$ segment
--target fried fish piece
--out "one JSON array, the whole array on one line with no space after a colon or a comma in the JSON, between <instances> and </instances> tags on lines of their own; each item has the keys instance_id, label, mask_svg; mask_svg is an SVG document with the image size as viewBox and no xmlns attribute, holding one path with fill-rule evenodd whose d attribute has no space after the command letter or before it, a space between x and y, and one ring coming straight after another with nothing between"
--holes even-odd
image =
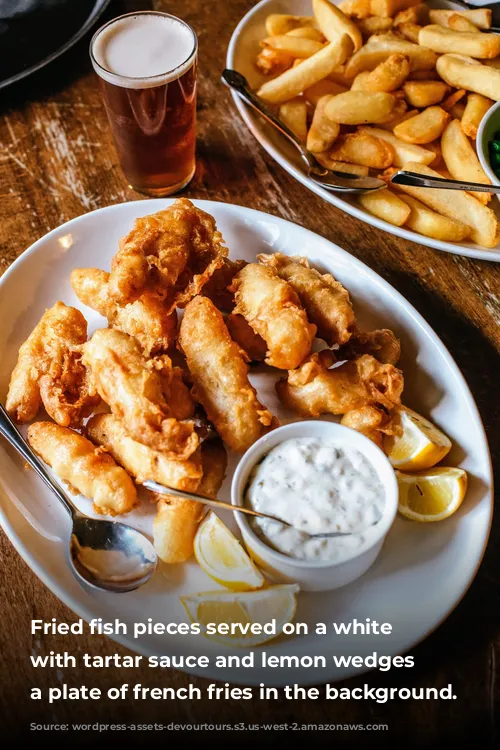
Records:
<instances>
[{"instance_id":1,"label":"fried fish piece","mask_svg":"<svg viewBox=\"0 0 500 750\"><path fill-rule=\"evenodd\" d=\"M37 422L28 427L28 442L45 463L52 467L59 478L68 483L72 490L92 499L94 512L101 514L116 515L130 512L138 503L136 489L131 479L125 470L116 464L111 455L94 445L85 437L69 429L50 422Z\"/></svg>"},{"instance_id":2,"label":"fried fish piece","mask_svg":"<svg viewBox=\"0 0 500 750\"><path fill-rule=\"evenodd\" d=\"M177 332L177 314L175 310L168 315L164 302L152 293L146 291L135 301L123 306L118 305L111 297L109 293L109 280L110 274L97 268L78 268L71 272L70 279L73 289L81 302L95 310L108 319L110 326L129 334L138 340L145 355L152 356L167 352L175 343Z\"/></svg>"},{"instance_id":3,"label":"fried fish piece","mask_svg":"<svg viewBox=\"0 0 500 750\"><path fill-rule=\"evenodd\" d=\"M147 492L153 499L158 501L157 514L153 523L153 533L154 545L160 559L167 563L179 563L187 560L193 555L193 543L196 532L204 512L204 506L191 500L151 492ZM221 440L217 439L206 441L202 446L203 477L195 493L215 499L224 479L227 463L227 455Z\"/></svg>"},{"instance_id":4,"label":"fried fish piece","mask_svg":"<svg viewBox=\"0 0 500 750\"><path fill-rule=\"evenodd\" d=\"M137 219L130 233L120 241L120 247L113 259L109 287L111 297L120 305L135 301L147 290L164 299L168 314L177 306L182 307L199 292L217 268L221 266L227 253L221 233L216 229L215 219L207 213L197 208L187 198L180 198L166 209L155 214Z\"/></svg>"},{"instance_id":5,"label":"fried fish piece","mask_svg":"<svg viewBox=\"0 0 500 750\"><path fill-rule=\"evenodd\" d=\"M267 347L266 363L281 369L295 369L309 355L316 332L316 326L309 323L305 312L300 303L299 297L290 285L280 277L274 268L258 264L248 264L236 275L230 288L235 294L236 306L233 313L243 315L253 330L265 340Z\"/></svg>"},{"instance_id":6,"label":"fried fish piece","mask_svg":"<svg viewBox=\"0 0 500 750\"><path fill-rule=\"evenodd\" d=\"M90 384L87 372L82 362L79 348L87 339L87 323L80 311L59 301L46 311L28 338L20 348L17 363L12 373L6 403L7 410L16 423L30 422L37 414L42 403L49 415L61 426L79 426L83 418L89 415L100 400Z\"/></svg>"},{"instance_id":7,"label":"fried fish piece","mask_svg":"<svg viewBox=\"0 0 500 750\"><path fill-rule=\"evenodd\" d=\"M191 395L190 388L186 383L187 377L180 366L174 366L171 358L167 354L147 360L147 366L153 368L161 375L162 386L162 390L173 417L178 420L185 420L190 419L194 416L196 405L194 400Z\"/></svg>"},{"instance_id":8,"label":"fried fish piece","mask_svg":"<svg viewBox=\"0 0 500 750\"><path fill-rule=\"evenodd\" d=\"M400 403L404 382L402 372L390 364L383 364L370 355L366 354L329 370L335 359L329 349L312 355L299 368L288 373L288 377L279 381L276 385L278 396L285 405L304 416L318 416L326 413L339 415L371 405L382 406L389 410Z\"/></svg>"},{"instance_id":9,"label":"fried fish piece","mask_svg":"<svg viewBox=\"0 0 500 750\"><path fill-rule=\"evenodd\" d=\"M147 446L132 438L121 421L115 416L111 414L97 414L90 418L86 426L86 432L91 441L107 450L115 460L119 464L140 483L150 479L166 486L187 491L195 491L198 486L203 475L200 447L187 459L183 461L169 459L166 455Z\"/></svg>"},{"instance_id":10,"label":"fried fish piece","mask_svg":"<svg viewBox=\"0 0 500 750\"><path fill-rule=\"evenodd\" d=\"M198 445L198 437L191 422L181 422L175 418L165 398L163 377L155 368L153 360L148 361L142 354L138 342L130 336L114 329L98 329L83 347L83 362L89 369L93 385L102 398L109 406L113 414L123 421L125 427L132 437L156 450L164 451L169 458L186 459L195 451Z\"/></svg>"},{"instance_id":11,"label":"fried fish piece","mask_svg":"<svg viewBox=\"0 0 500 750\"><path fill-rule=\"evenodd\" d=\"M356 331L347 343L336 350L335 355L338 361L355 359L363 354L370 354L383 364L389 364L396 365L400 358L401 354L401 344L391 329L379 329L367 332Z\"/></svg>"},{"instance_id":12,"label":"fried fish piece","mask_svg":"<svg viewBox=\"0 0 500 750\"><path fill-rule=\"evenodd\" d=\"M265 360L267 349L266 343L262 337L254 331L246 320L242 315L229 314L226 318L226 325L232 338L247 355L250 362L261 362Z\"/></svg>"},{"instance_id":13,"label":"fried fish piece","mask_svg":"<svg viewBox=\"0 0 500 750\"><path fill-rule=\"evenodd\" d=\"M221 313L207 297L197 296L186 307L180 328L179 344L185 356L193 381L193 395L203 406L209 419L214 425L219 434L232 450L242 453L270 428L274 427L276 421L268 410L258 401L256 392L248 380L248 366L239 347L230 337Z\"/></svg>"},{"instance_id":14,"label":"fried fish piece","mask_svg":"<svg viewBox=\"0 0 500 750\"><path fill-rule=\"evenodd\" d=\"M347 343L355 327L355 317L348 291L330 274L322 274L315 269L310 268L307 258L292 256L287 256L281 253L276 253L270 255L262 254L257 256L260 263L270 266L275 269L281 279L286 280L297 294L307 314L309 321L317 326L317 336L325 341L330 346Z\"/></svg>"},{"instance_id":15,"label":"fried fish piece","mask_svg":"<svg viewBox=\"0 0 500 750\"><path fill-rule=\"evenodd\" d=\"M225 312L230 312L234 306L234 295L229 289L234 277L248 262L241 260L233 261L226 257L223 261L222 265L216 270L204 286L202 290L203 296L207 296L219 309Z\"/></svg>"},{"instance_id":16,"label":"fried fish piece","mask_svg":"<svg viewBox=\"0 0 500 750\"><path fill-rule=\"evenodd\" d=\"M383 435L391 432L390 425L391 418L387 412L373 405L367 405L350 411L344 414L341 420L341 424L357 431L363 434L369 438L381 448L383 447Z\"/></svg>"}]
</instances>

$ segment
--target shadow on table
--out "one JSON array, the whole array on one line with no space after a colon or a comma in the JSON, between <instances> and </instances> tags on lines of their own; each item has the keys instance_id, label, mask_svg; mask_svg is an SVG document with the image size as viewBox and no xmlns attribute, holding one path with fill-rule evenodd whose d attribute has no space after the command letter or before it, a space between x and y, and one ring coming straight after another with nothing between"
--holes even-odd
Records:
<instances>
[{"instance_id":1,"label":"shadow on table","mask_svg":"<svg viewBox=\"0 0 500 750\"><path fill-rule=\"evenodd\" d=\"M93 34L97 28L113 18L128 12L151 9L153 5L153 0L112 0L109 6L99 18L93 28L78 42L65 53L48 65L24 79L0 92L0 114L12 109L21 107L33 101L38 101L53 96L68 87L78 78L88 73L92 69L89 54L89 44Z\"/></svg>"}]
</instances>

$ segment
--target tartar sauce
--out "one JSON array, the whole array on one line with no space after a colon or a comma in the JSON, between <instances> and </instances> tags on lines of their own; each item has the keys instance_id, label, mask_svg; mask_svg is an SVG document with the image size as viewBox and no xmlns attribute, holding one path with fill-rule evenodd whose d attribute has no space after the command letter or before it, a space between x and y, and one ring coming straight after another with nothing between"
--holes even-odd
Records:
<instances>
[{"instance_id":1,"label":"tartar sauce","mask_svg":"<svg viewBox=\"0 0 500 750\"><path fill-rule=\"evenodd\" d=\"M374 526L381 518L385 502L385 491L371 462L357 449L314 438L297 438L287 440L272 449L252 471L246 491L246 504L253 509L276 516L292 524L293 529L271 520L254 517L250 522L254 531L270 546L287 555L304 560L331 561L349 557L366 544L374 532ZM315 539L302 532L313 534L334 531L355 532L352 536L323 539Z\"/></svg>"}]
</instances>

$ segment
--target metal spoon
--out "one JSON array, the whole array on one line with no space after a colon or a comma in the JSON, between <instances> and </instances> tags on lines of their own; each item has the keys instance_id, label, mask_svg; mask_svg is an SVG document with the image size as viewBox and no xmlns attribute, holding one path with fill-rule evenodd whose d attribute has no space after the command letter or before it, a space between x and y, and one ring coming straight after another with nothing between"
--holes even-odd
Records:
<instances>
[{"instance_id":1,"label":"metal spoon","mask_svg":"<svg viewBox=\"0 0 500 750\"><path fill-rule=\"evenodd\" d=\"M313 538L333 538L350 536L357 532L336 532L312 534L297 528L291 523L283 519L273 515L260 512L254 510L246 507L233 505L229 503L176 489L169 488L151 480L148 480L142 483L145 488L163 495L171 495L191 500L212 507L227 510L234 513L239 512L249 515L268 519L292 528Z\"/></svg>"},{"instance_id":2,"label":"metal spoon","mask_svg":"<svg viewBox=\"0 0 500 750\"><path fill-rule=\"evenodd\" d=\"M71 517L73 526L69 542L69 559L72 571L79 582L93 588L120 593L134 590L149 580L156 568L158 560L156 552L151 542L140 532L119 522L95 518L90 518L80 513L73 505L68 497L56 483L47 471L44 465L21 435L2 405L0 403L0 432L37 473L62 504Z\"/></svg>"},{"instance_id":3,"label":"metal spoon","mask_svg":"<svg viewBox=\"0 0 500 750\"><path fill-rule=\"evenodd\" d=\"M359 177L347 173L329 170L319 164L313 154L309 152L293 132L282 122L274 114L250 88L246 79L241 73L230 69L225 69L222 74L222 80L228 87L237 92L240 97L276 128L296 147L307 167L307 173L309 178L323 187L333 192L352 193L361 193L375 191L387 187L385 182L377 178L369 177Z\"/></svg>"},{"instance_id":4,"label":"metal spoon","mask_svg":"<svg viewBox=\"0 0 500 750\"><path fill-rule=\"evenodd\" d=\"M440 188L473 192L477 192L500 193L500 186L489 184L466 182L437 177L432 177L405 170L400 170L393 174L390 181L395 184L427 188Z\"/></svg>"}]
</instances>

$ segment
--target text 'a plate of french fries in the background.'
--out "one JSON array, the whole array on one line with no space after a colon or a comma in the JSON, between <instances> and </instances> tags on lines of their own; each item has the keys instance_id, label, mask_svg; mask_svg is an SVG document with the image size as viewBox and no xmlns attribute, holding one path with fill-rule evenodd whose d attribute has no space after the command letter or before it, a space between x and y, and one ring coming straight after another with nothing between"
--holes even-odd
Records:
<instances>
[{"instance_id":1,"label":"text 'a plate of french fries in the background.'","mask_svg":"<svg viewBox=\"0 0 500 750\"><path fill-rule=\"evenodd\" d=\"M245 75L253 89L279 116L325 167L355 175L380 177L388 183L398 169L467 182L491 184L477 156L476 139L481 120L500 97L500 35L486 31L492 26L491 11L484 8L468 10L450 2L409 0L345 0L333 3L328 0L264 0L248 13L235 30L228 50L227 65ZM384 190L346 199L310 181L293 147L234 95L234 100L241 116L260 143L288 172L327 201L370 224L401 237L445 251L500 262L500 205L495 194L391 185Z\"/></svg>"}]
</instances>

